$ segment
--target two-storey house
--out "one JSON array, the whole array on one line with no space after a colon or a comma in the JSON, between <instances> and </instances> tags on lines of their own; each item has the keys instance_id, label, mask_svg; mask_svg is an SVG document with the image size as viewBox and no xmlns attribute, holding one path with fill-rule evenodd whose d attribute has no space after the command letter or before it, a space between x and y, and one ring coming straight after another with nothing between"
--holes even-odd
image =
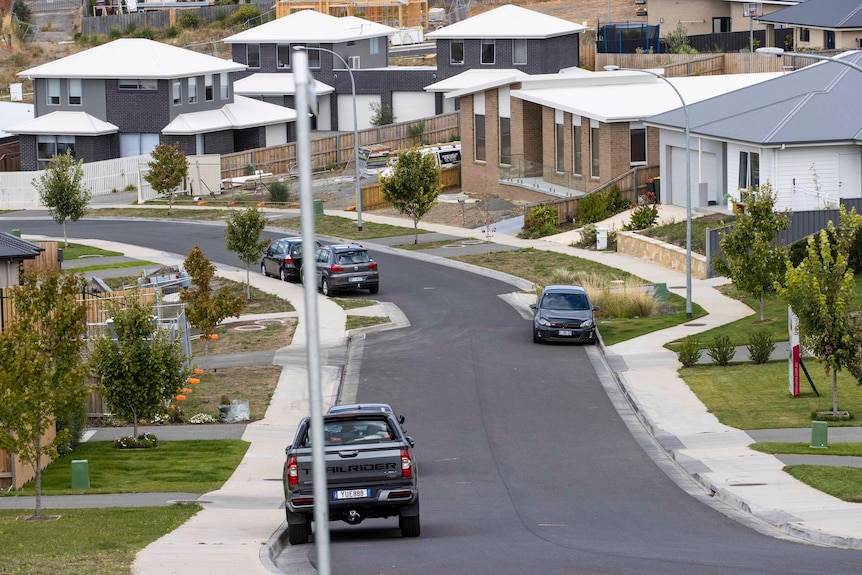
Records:
<instances>
[{"instance_id":1,"label":"two-storey house","mask_svg":"<svg viewBox=\"0 0 862 575\"><path fill-rule=\"evenodd\" d=\"M287 142L287 125L295 120L295 111L233 94L231 74L246 70L244 65L145 39L121 39L20 72L20 76L29 78L33 81L35 118L6 128L7 132L20 136L22 170L43 168L53 155L71 150L74 156L87 162L148 154L160 143L178 144L186 154L225 153Z\"/></svg>"},{"instance_id":2,"label":"two-storey house","mask_svg":"<svg viewBox=\"0 0 862 575\"><path fill-rule=\"evenodd\" d=\"M295 87L293 79L292 54L297 47L304 47L308 55L309 68L314 79L318 105L315 127L319 130L349 130L353 128L353 109L355 96L357 127L361 129L370 127L375 110L390 108L397 122L433 116L439 112L434 95L424 91L423 87L437 80L434 66L389 67L389 36L398 33L398 29L353 16L337 17L311 10L302 10L228 37L222 41L232 46L233 61L244 64L246 69L237 73L236 93L289 107L294 107Z\"/></svg>"}]
</instances>

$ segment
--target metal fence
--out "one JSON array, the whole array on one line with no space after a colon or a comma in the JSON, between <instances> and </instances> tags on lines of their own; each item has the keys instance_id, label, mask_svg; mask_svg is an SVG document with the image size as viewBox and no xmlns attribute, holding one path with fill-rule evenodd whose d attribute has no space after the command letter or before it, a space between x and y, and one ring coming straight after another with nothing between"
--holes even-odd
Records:
<instances>
[{"instance_id":1,"label":"metal fence","mask_svg":"<svg viewBox=\"0 0 862 575\"><path fill-rule=\"evenodd\" d=\"M776 238L775 243L780 246L787 246L818 232L826 227L831 220L836 227L839 223L839 209L825 209L823 210L795 211L790 216L790 221L787 229L781 232ZM706 230L706 252L708 277L715 277L715 272L712 265L713 258L723 258L720 244L721 236L732 228L732 224L718 228L710 228ZM862 213L862 198L846 198L839 201L848 211L855 208L858 213Z\"/></svg>"}]
</instances>

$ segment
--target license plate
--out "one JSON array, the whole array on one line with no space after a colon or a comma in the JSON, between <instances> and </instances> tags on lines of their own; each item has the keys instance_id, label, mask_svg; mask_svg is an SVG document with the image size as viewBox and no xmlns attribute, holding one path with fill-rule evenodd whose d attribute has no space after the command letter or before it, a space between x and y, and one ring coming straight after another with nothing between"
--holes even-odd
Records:
<instances>
[{"instance_id":1,"label":"license plate","mask_svg":"<svg viewBox=\"0 0 862 575\"><path fill-rule=\"evenodd\" d=\"M559 330L558 335L561 336L570 336L572 335L572 331L570 330Z\"/></svg>"},{"instance_id":2,"label":"license plate","mask_svg":"<svg viewBox=\"0 0 862 575\"><path fill-rule=\"evenodd\" d=\"M365 277L363 276L354 276L349 278L349 281L352 282L356 283L365 281Z\"/></svg>"},{"instance_id":3,"label":"license plate","mask_svg":"<svg viewBox=\"0 0 862 575\"><path fill-rule=\"evenodd\" d=\"M355 489L353 490L341 490L335 491L334 495L334 499L339 500L343 499L347 499L364 498L369 496L369 489Z\"/></svg>"}]
</instances>

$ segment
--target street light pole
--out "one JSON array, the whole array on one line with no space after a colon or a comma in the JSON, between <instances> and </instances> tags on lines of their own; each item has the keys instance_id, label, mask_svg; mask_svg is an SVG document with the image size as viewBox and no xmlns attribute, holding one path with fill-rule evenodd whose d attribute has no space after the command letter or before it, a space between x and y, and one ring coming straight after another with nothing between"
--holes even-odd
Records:
<instances>
[{"instance_id":1,"label":"street light pole","mask_svg":"<svg viewBox=\"0 0 862 575\"><path fill-rule=\"evenodd\" d=\"M356 102L356 93L354 77L350 67L343 57L334 51L326 48L318 47L304 46L305 50L315 50L329 53L335 56L343 63L349 74L351 85L353 117L354 145L354 159L356 168L355 179L355 195L357 203L357 228L360 233L363 227L362 220L362 208L363 200L361 190L360 177L358 133L358 124Z\"/></svg>"},{"instance_id":2,"label":"street light pole","mask_svg":"<svg viewBox=\"0 0 862 575\"><path fill-rule=\"evenodd\" d=\"M691 236L691 172L690 149L690 126L687 105L683 97L675 85L662 75L654 71L642 69L622 68L618 66L605 66L604 69L608 71L624 71L637 72L651 75L665 82L675 93L682 104L685 120L685 152L686 174L686 319L692 319L692 275Z\"/></svg>"}]
</instances>

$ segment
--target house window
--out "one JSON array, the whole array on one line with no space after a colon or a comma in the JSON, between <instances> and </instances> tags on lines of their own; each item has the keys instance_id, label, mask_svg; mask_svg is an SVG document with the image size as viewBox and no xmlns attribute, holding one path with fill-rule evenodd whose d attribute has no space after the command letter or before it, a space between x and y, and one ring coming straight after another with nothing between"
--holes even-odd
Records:
<instances>
[{"instance_id":1,"label":"house window","mask_svg":"<svg viewBox=\"0 0 862 575\"><path fill-rule=\"evenodd\" d=\"M187 79L188 103L193 104L197 102L197 77L192 77Z\"/></svg>"},{"instance_id":2,"label":"house window","mask_svg":"<svg viewBox=\"0 0 862 575\"><path fill-rule=\"evenodd\" d=\"M379 37L374 37L369 39L369 53L374 55L379 53Z\"/></svg>"},{"instance_id":3,"label":"house window","mask_svg":"<svg viewBox=\"0 0 862 575\"><path fill-rule=\"evenodd\" d=\"M220 96L221 100L227 100L229 97L229 78L228 73L224 72L220 74Z\"/></svg>"},{"instance_id":4,"label":"house window","mask_svg":"<svg viewBox=\"0 0 862 575\"><path fill-rule=\"evenodd\" d=\"M308 67L311 69L319 69L321 66L321 58L320 43L316 43L314 44L307 44L306 46L308 58Z\"/></svg>"},{"instance_id":5,"label":"house window","mask_svg":"<svg viewBox=\"0 0 862 575\"><path fill-rule=\"evenodd\" d=\"M802 42L810 42L810 29L804 27L799 29L799 41Z\"/></svg>"},{"instance_id":6,"label":"house window","mask_svg":"<svg viewBox=\"0 0 862 575\"><path fill-rule=\"evenodd\" d=\"M500 164L507 165L511 165L511 119L507 117L500 117L499 120L500 125L499 129L500 135Z\"/></svg>"},{"instance_id":7,"label":"house window","mask_svg":"<svg viewBox=\"0 0 862 575\"><path fill-rule=\"evenodd\" d=\"M475 145L475 160L480 161L486 161L486 142L485 119L484 115L475 114L474 119Z\"/></svg>"},{"instance_id":8,"label":"house window","mask_svg":"<svg viewBox=\"0 0 862 575\"><path fill-rule=\"evenodd\" d=\"M54 156L65 154L68 149L75 158L75 140L74 136L37 136L37 161L40 169L44 169Z\"/></svg>"},{"instance_id":9,"label":"house window","mask_svg":"<svg viewBox=\"0 0 862 575\"><path fill-rule=\"evenodd\" d=\"M291 46L288 44L283 44L281 45L277 45L276 49L277 59L277 68L281 69L285 69L290 68L291 56Z\"/></svg>"},{"instance_id":10,"label":"house window","mask_svg":"<svg viewBox=\"0 0 862 575\"><path fill-rule=\"evenodd\" d=\"M583 174L582 163L582 130L579 122L573 125L573 174L578 175Z\"/></svg>"},{"instance_id":11,"label":"house window","mask_svg":"<svg viewBox=\"0 0 862 575\"><path fill-rule=\"evenodd\" d=\"M598 125L593 126L591 122L590 131L590 142L591 164L591 178L600 178L600 142Z\"/></svg>"},{"instance_id":12,"label":"house window","mask_svg":"<svg viewBox=\"0 0 862 575\"><path fill-rule=\"evenodd\" d=\"M182 101L181 90L181 86L182 84L181 79L172 79L172 101L173 105L180 105Z\"/></svg>"},{"instance_id":13,"label":"house window","mask_svg":"<svg viewBox=\"0 0 862 575\"><path fill-rule=\"evenodd\" d=\"M214 89L213 74L205 74L205 101L212 101L214 98Z\"/></svg>"},{"instance_id":14,"label":"house window","mask_svg":"<svg viewBox=\"0 0 862 575\"><path fill-rule=\"evenodd\" d=\"M564 123L555 123L555 168L558 173L564 172L564 147L565 143L564 132Z\"/></svg>"},{"instance_id":15,"label":"house window","mask_svg":"<svg viewBox=\"0 0 862 575\"><path fill-rule=\"evenodd\" d=\"M630 159L631 165L641 165L646 164L646 128L641 124L630 124Z\"/></svg>"},{"instance_id":16,"label":"house window","mask_svg":"<svg viewBox=\"0 0 862 575\"><path fill-rule=\"evenodd\" d=\"M513 65L523 65L527 64L527 39L513 39L512 42Z\"/></svg>"},{"instance_id":17,"label":"house window","mask_svg":"<svg viewBox=\"0 0 862 575\"><path fill-rule=\"evenodd\" d=\"M836 46L835 39L835 32L832 30L825 30L824 33L824 43L825 49L830 50L834 50Z\"/></svg>"},{"instance_id":18,"label":"house window","mask_svg":"<svg viewBox=\"0 0 862 575\"><path fill-rule=\"evenodd\" d=\"M352 69L359 69L360 67L360 56L349 56L348 59L348 67Z\"/></svg>"},{"instance_id":19,"label":"house window","mask_svg":"<svg viewBox=\"0 0 862 575\"><path fill-rule=\"evenodd\" d=\"M464 64L464 40L450 40L450 64L455 65L460 65Z\"/></svg>"},{"instance_id":20,"label":"house window","mask_svg":"<svg viewBox=\"0 0 862 575\"><path fill-rule=\"evenodd\" d=\"M247 61L246 63L249 68L260 68L260 44L246 44L247 57Z\"/></svg>"},{"instance_id":21,"label":"house window","mask_svg":"<svg viewBox=\"0 0 862 575\"><path fill-rule=\"evenodd\" d=\"M155 91L158 87L158 82L154 79L119 79L118 84L118 88L121 90L126 90Z\"/></svg>"},{"instance_id":22,"label":"house window","mask_svg":"<svg viewBox=\"0 0 862 575\"><path fill-rule=\"evenodd\" d=\"M60 79L47 79L47 105L60 105Z\"/></svg>"},{"instance_id":23,"label":"house window","mask_svg":"<svg viewBox=\"0 0 862 575\"><path fill-rule=\"evenodd\" d=\"M69 105L78 106L82 104L82 79L68 79L68 101Z\"/></svg>"},{"instance_id":24,"label":"house window","mask_svg":"<svg viewBox=\"0 0 862 575\"><path fill-rule=\"evenodd\" d=\"M755 152L750 152L740 151L739 162L739 169L738 188L744 190L751 189L755 189L759 187L759 153Z\"/></svg>"},{"instance_id":25,"label":"house window","mask_svg":"<svg viewBox=\"0 0 862 575\"><path fill-rule=\"evenodd\" d=\"M495 39L481 39L481 64L495 64Z\"/></svg>"},{"instance_id":26,"label":"house window","mask_svg":"<svg viewBox=\"0 0 862 575\"><path fill-rule=\"evenodd\" d=\"M122 133L120 136L120 153L121 157L130 157L150 154L156 147L159 143L159 133Z\"/></svg>"},{"instance_id":27,"label":"house window","mask_svg":"<svg viewBox=\"0 0 862 575\"><path fill-rule=\"evenodd\" d=\"M731 31L731 21L730 17L713 17L712 21L713 27L712 33L723 33Z\"/></svg>"}]
</instances>

